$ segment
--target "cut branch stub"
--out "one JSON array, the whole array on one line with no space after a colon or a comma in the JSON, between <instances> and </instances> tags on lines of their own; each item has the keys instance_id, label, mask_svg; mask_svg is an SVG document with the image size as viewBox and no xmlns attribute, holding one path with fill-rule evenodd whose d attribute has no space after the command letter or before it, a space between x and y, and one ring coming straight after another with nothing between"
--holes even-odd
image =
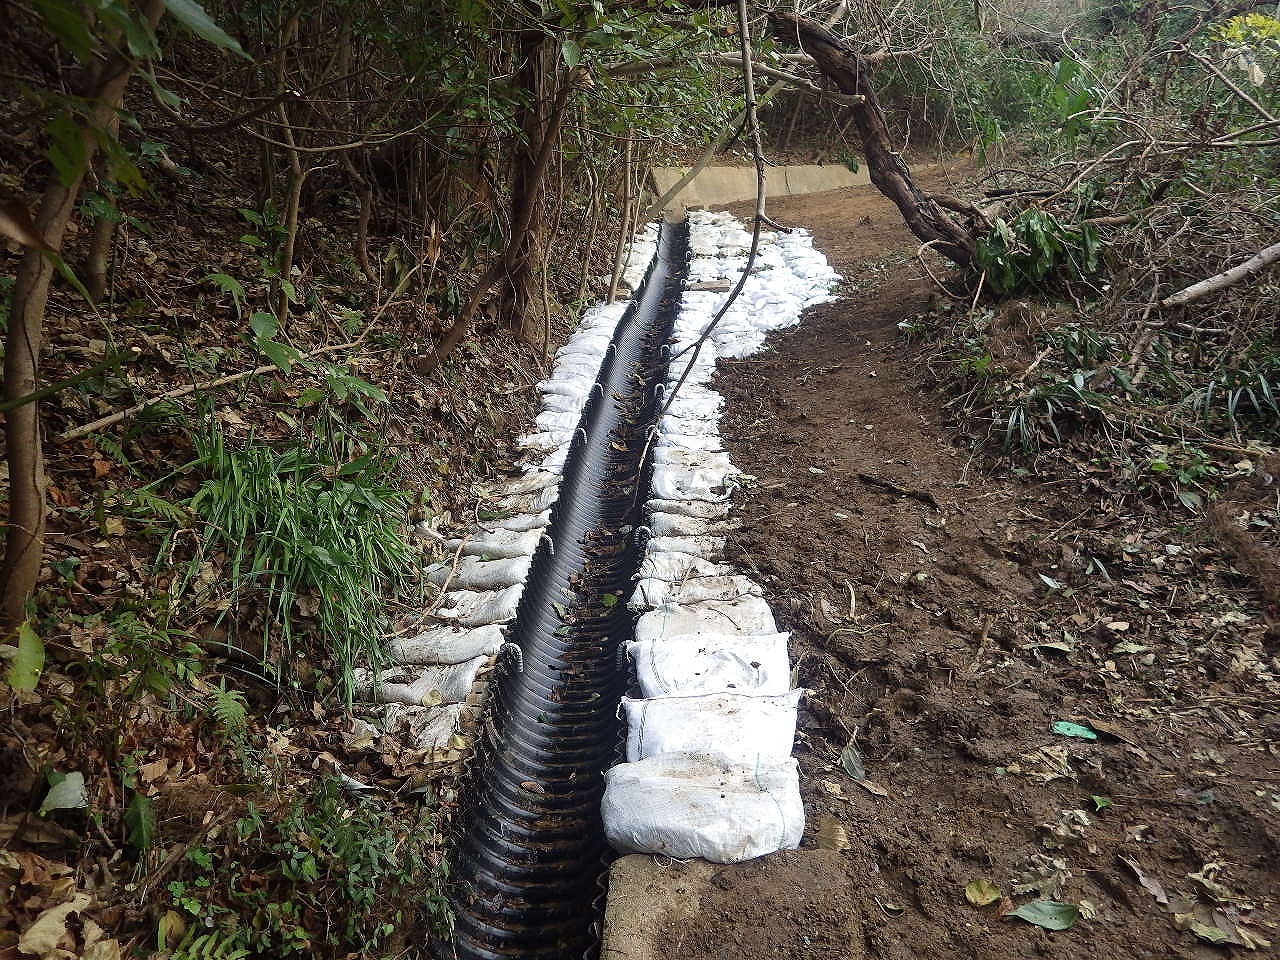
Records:
<instances>
[{"instance_id":1,"label":"cut branch stub","mask_svg":"<svg viewBox=\"0 0 1280 960\"><path fill-rule=\"evenodd\" d=\"M834 83L842 93L860 99L850 104L851 115L861 141L871 181L898 208L914 235L960 266L968 267L972 263L976 240L973 232L954 219L943 206L917 187L904 160L894 149L886 121L870 79L870 67L863 56L816 21L785 12L771 12L769 16L772 29L779 40L797 42L813 59L818 69Z\"/></svg>"}]
</instances>

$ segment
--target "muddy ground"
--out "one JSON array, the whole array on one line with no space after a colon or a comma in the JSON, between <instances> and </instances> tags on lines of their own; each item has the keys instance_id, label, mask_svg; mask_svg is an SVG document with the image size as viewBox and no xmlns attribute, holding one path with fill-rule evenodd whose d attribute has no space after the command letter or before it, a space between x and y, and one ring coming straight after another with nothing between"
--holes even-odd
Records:
<instances>
[{"instance_id":1,"label":"muddy ground","mask_svg":"<svg viewBox=\"0 0 1280 960\"><path fill-rule=\"evenodd\" d=\"M765 353L725 366L718 386L730 400L722 428L735 463L756 479L737 495L743 529L730 542L732 558L759 578L783 628L790 629L798 682L812 691L802 707L798 746L809 825L802 850L720 872L694 920L659 938L684 960L778 958L1204 958L1271 953L1258 940L1276 940L1280 795L1275 648L1256 586L1191 510L1178 515L1117 492L1087 473L1020 477L990 454L976 454L958 440L899 322L929 307L935 294L896 211L867 188L771 202L770 215L808 228L845 281L842 300L812 309L799 327L774 336ZM1037 899L1080 905L1080 919L1056 933L1001 913ZM1277 505L1274 485L1245 496L1238 510L1256 518ZM966 901L965 885L986 880L1001 896L981 909ZM1100 736L1093 742L1052 732L1058 720L1088 725ZM1258 946L1210 945L1219 934Z\"/></svg>"}]
</instances>

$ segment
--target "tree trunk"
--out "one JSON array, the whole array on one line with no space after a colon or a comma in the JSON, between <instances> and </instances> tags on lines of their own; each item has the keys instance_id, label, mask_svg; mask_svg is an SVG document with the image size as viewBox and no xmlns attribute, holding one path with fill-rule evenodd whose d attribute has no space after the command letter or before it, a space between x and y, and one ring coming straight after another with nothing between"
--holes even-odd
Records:
<instances>
[{"instance_id":1,"label":"tree trunk","mask_svg":"<svg viewBox=\"0 0 1280 960\"><path fill-rule=\"evenodd\" d=\"M30 402L9 411L5 418L6 452L10 482L9 510L0 575L4 590L0 601L0 630L11 631L27 618L27 606L37 582L44 552L47 484L39 424L39 402ZM55 269L53 261L39 250L28 249L18 266L7 329L3 392L4 401L15 400L38 390L40 352L49 288ZM36 219L37 231L52 250L59 251L85 175L98 147L98 132L112 124L136 64L114 55L103 63L97 73L88 99L94 103L87 123L81 125L82 160L70 182L64 182L56 173L50 174ZM144 13L154 28L165 10L161 0L149 0Z\"/></svg>"},{"instance_id":2,"label":"tree trunk","mask_svg":"<svg viewBox=\"0 0 1280 960\"><path fill-rule=\"evenodd\" d=\"M514 217L508 242L501 253L476 284L458 315L435 348L417 364L418 373L425 375L435 370L469 334L475 315L485 298L499 280L510 274L515 254L535 214L535 205L527 203L513 209ZM572 71L558 91L546 125L546 132L532 167L532 175L525 194L539 197L552 151L557 141L565 110L580 77L577 71Z\"/></svg>"},{"instance_id":3,"label":"tree trunk","mask_svg":"<svg viewBox=\"0 0 1280 960\"><path fill-rule=\"evenodd\" d=\"M954 219L940 206L916 186L902 157L894 151L888 127L870 78L870 69L864 57L817 22L785 12L769 13L771 25L778 39L797 41L803 50L814 58L815 64L843 93L862 96L862 101L849 107L854 125L859 134L872 183L897 206L914 235L963 268L971 264L976 242L973 233Z\"/></svg>"},{"instance_id":4,"label":"tree trunk","mask_svg":"<svg viewBox=\"0 0 1280 960\"><path fill-rule=\"evenodd\" d=\"M520 85L528 97L518 116L523 136L514 156L511 184L511 224L527 219L528 227L518 235L513 233L508 256L508 270L502 290L499 313L504 324L522 340L535 343L543 325L534 310L537 279L546 232L542 199L544 174L537 166L544 142L559 133L550 129L549 118L556 77L556 46L542 31L530 31L521 42ZM521 217L527 209L529 216Z\"/></svg>"},{"instance_id":5,"label":"tree trunk","mask_svg":"<svg viewBox=\"0 0 1280 960\"><path fill-rule=\"evenodd\" d=\"M107 201L114 215L100 214L95 220L89 250L86 256L85 267L86 276L85 283L90 296L95 303L101 301L108 288L112 246L118 221L118 206L114 197L107 196Z\"/></svg>"}]
</instances>

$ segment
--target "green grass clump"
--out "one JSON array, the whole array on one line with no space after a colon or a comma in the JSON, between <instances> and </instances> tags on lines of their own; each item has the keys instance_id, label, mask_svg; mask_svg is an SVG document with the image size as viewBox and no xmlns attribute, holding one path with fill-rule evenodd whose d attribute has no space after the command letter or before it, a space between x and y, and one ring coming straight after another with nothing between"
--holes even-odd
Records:
<instances>
[{"instance_id":1,"label":"green grass clump","mask_svg":"<svg viewBox=\"0 0 1280 960\"><path fill-rule=\"evenodd\" d=\"M369 452L346 462L301 440L281 448L251 442L238 450L229 449L221 432L215 429L196 437L197 459L194 467L206 477L187 504L202 528L198 553L188 568L186 583L190 584L202 562L218 559L223 574L207 588L219 592L221 602L244 622L261 615L264 655L283 663L300 653L329 655L340 669L343 691L350 698L352 667L359 663L379 664L387 622L385 600L403 590L415 568L406 538L407 497L386 482L386 463ZM325 649L298 651L298 641L304 633L320 640Z\"/></svg>"}]
</instances>

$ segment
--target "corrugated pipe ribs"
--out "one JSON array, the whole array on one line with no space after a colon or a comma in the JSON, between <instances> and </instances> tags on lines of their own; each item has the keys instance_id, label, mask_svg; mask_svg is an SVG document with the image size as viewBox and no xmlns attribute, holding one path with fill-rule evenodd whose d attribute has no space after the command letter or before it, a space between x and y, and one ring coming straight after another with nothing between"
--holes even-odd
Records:
<instances>
[{"instance_id":1,"label":"corrugated pipe ribs","mask_svg":"<svg viewBox=\"0 0 1280 960\"><path fill-rule=\"evenodd\" d=\"M532 462L499 503L500 515L449 546L455 558L430 573L447 591L426 634L395 644L396 668L365 679L365 697L410 720L417 747L446 750L470 715L476 750L459 787L460 817L453 856L455 937L434 952L448 958L577 958L596 953L607 866L615 851L736 862L799 844L804 822L795 762L790 755L800 691L791 689L786 633L779 632L759 587L724 562L732 490L746 479L731 464L717 433L722 399L708 387L718 356L740 357L759 349L770 331L796 323L804 307L827 298L835 276L803 231L762 235L761 250L744 290L712 333L673 401L669 394L691 360L690 346L699 338L745 267L750 235L729 215L694 212L687 223L652 226L634 239L625 277L636 293L630 301L589 309L544 384L536 432L522 439ZM478 677L488 679L483 704L471 690Z\"/></svg>"}]
</instances>

